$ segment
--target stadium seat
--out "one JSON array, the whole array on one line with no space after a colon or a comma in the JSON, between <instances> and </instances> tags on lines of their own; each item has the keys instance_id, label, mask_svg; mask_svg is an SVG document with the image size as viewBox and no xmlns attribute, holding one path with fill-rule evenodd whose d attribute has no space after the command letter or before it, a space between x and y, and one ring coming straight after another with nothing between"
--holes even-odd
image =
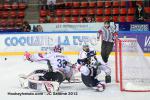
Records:
<instances>
[{"instance_id":1,"label":"stadium seat","mask_svg":"<svg viewBox=\"0 0 150 100\"><path fill-rule=\"evenodd\" d=\"M105 11L105 15L110 15L111 13L111 9L109 8L105 8L104 13Z\"/></svg>"},{"instance_id":2,"label":"stadium seat","mask_svg":"<svg viewBox=\"0 0 150 100\"><path fill-rule=\"evenodd\" d=\"M73 2L73 8L79 8L80 6L80 2Z\"/></svg>"},{"instance_id":3,"label":"stadium seat","mask_svg":"<svg viewBox=\"0 0 150 100\"><path fill-rule=\"evenodd\" d=\"M18 18L24 18L25 16L25 12L23 11L18 11Z\"/></svg>"},{"instance_id":4,"label":"stadium seat","mask_svg":"<svg viewBox=\"0 0 150 100\"><path fill-rule=\"evenodd\" d=\"M105 7L108 7L106 8L111 7L111 2L109 1L105 1Z\"/></svg>"},{"instance_id":5,"label":"stadium seat","mask_svg":"<svg viewBox=\"0 0 150 100\"><path fill-rule=\"evenodd\" d=\"M113 16L112 18L113 22L118 22L118 16Z\"/></svg>"},{"instance_id":6,"label":"stadium seat","mask_svg":"<svg viewBox=\"0 0 150 100\"><path fill-rule=\"evenodd\" d=\"M23 19L16 19L16 24L17 26L21 26L23 23Z\"/></svg>"},{"instance_id":7,"label":"stadium seat","mask_svg":"<svg viewBox=\"0 0 150 100\"><path fill-rule=\"evenodd\" d=\"M8 11L3 11L2 14L2 18L8 18L9 16L9 15Z\"/></svg>"},{"instance_id":8,"label":"stadium seat","mask_svg":"<svg viewBox=\"0 0 150 100\"><path fill-rule=\"evenodd\" d=\"M56 16L61 16L65 13L63 13L63 9L57 9L56 12Z\"/></svg>"},{"instance_id":9,"label":"stadium seat","mask_svg":"<svg viewBox=\"0 0 150 100\"><path fill-rule=\"evenodd\" d=\"M113 1L112 3L113 7L119 7L119 1Z\"/></svg>"},{"instance_id":10,"label":"stadium seat","mask_svg":"<svg viewBox=\"0 0 150 100\"><path fill-rule=\"evenodd\" d=\"M64 17L64 23L70 23L71 21L70 17Z\"/></svg>"},{"instance_id":11,"label":"stadium seat","mask_svg":"<svg viewBox=\"0 0 150 100\"><path fill-rule=\"evenodd\" d=\"M102 15L103 13L103 9L102 8L98 8L96 12L97 15Z\"/></svg>"},{"instance_id":12,"label":"stadium seat","mask_svg":"<svg viewBox=\"0 0 150 100\"><path fill-rule=\"evenodd\" d=\"M144 7L144 9L145 13L150 14L150 7Z\"/></svg>"},{"instance_id":13,"label":"stadium seat","mask_svg":"<svg viewBox=\"0 0 150 100\"><path fill-rule=\"evenodd\" d=\"M87 15L87 9L81 9L80 11L80 15Z\"/></svg>"},{"instance_id":14,"label":"stadium seat","mask_svg":"<svg viewBox=\"0 0 150 100\"><path fill-rule=\"evenodd\" d=\"M126 22L126 16L120 16L119 18L119 22Z\"/></svg>"},{"instance_id":15,"label":"stadium seat","mask_svg":"<svg viewBox=\"0 0 150 100\"><path fill-rule=\"evenodd\" d=\"M4 9L3 8L3 4L0 4L0 10Z\"/></svg>"},{"instance_id":16,"label":"stadium seat","mask_svg":"<svg viewBox=\"0 0 150 100\"><path fill-rule=\"evenodd\" d=\"M81 2L81 3L80 7L84 8L88 7L88 2Z\"/></svg>"},{"instance_id":17,"label":"stadium seat","mask_svg":"<svg viewBox=\"0 0 150 100\"><path fill-rule=\"evenodd\" d=\"M66 2L65 5L66 8L71 8L73 4L71 3L73 2Z\"/></svg>"},{"instance_id":18,"label":"stadium seat","mask_svg":"<svg viewBox=\"0 0 150 100\"><path fill-rule=\"evenodd\" d=\"M97 7L103 7L103 2L99 2L98 0L97 5Z\"/></svg>"},{"instance_id":19,"label":"stadium seat","mask_svg":"<svg viewBox=\"0 0 150 100\"><path fill-rule=\"evenodd\" d=\"M7 24L8 22L8 26L13 27L15 26L15 23L13 19L9 19L11 20L8 20Z\"/></svg>"},{"instance_id":20,"label":"stadium seat","mask_svg":"<svg viewBox=\"0 0 150 100\"><path fill-rule=\"evenodd\" d=\"M13 3L11 6L12 10L17 10L18 8L18 4L17 3Z\"/></svg>"},{"instance_id":21,"label":"stadium seat","mask_svg":"<svg viewBox=\"0 0 150 100\"><path fill-rule=\"evenodd\" d=\"M40 17L46 17L47 13L46 10L40 10Z\"/></svg>"},{"instance_id":22,"label":"stadium seat","mask_svg":"<svg viewBox=\"0 0 150 100\"><path fill-rule=\"evenodd\" d=\"M89 7L91 8L96 7L96 3L94 2L89 2Z\"/></svg>"},{"instance_id":23,"label":"stadium seat","mask_svg":"<svg viewBox=\"0 0 150 100\"><path fill-rule=\"evenodd\" d=\"M79 17L79 22L82 23L83 23L83 21L84 17Z\"/></svg>"},{"instance_id":24,"label":"stadium seat","mask_svg":"<svg viewBox=\"0 0 150 100\"><path fill-rule=\"evenodd\" d=\"M126 7L126 1L121 0L120 5L122 7Z\"/></svg>"},{"instance_id":25,"label":"stadium seat","mask_svg":"<svg viewBox=\"0 0 150 100\"><path fill-rule=\"evenodd\" d=\"M118 15L119 13L119 8L113 8L112 12L114 16L115 15Z\"/></svg>"},{"instance_id":26,"label":"stadium seat","mask_svg":"<svg viewBox=\"0 0 150 100\"><path fill-rule=\"evenodd\" d=\"M16 18L17 16L17 15L16 11L10 11L10 17L12 18Z\"/></svg>"},{"instance_id":27,"label":"stadium seat","mask_svg":"<svg viewBox=\"0 0 150 100\"><path fill-rule=\"evenodd\" d=\"M0 26L5 27L7 26L7 21L4 19L0 21Z\"/></svg>"},{"instance_id":28,"label":"stadium seat","mask_svg":"<svg viewBox=\"0 0 150 100\"><path fill-rule=\"evenodd\" d=\"M103 22L103 17L101 16L96 16L95 20L96 18L96 22Z\"/></svg>"},{"instance_id":29,"label":"stadium seat","mask_svg":"<svg viewBox=\"0 0 150 100\"><path fill-rule=\"evenodd\" d=\"M135 14L135 8L129 8L128 10L128 14Z\"/></svg>"},{"instance_id":30,"label":"stadium seat","mask_svg":"<svg viewBox=\"0 0 150 100\"><path fill-rule=\"evenodd\" d=\"M78 17L72 17L72 18L71 22L74 23L78 23L79 21Z\"/></svg>"},{"instance_id":31,"label":"stadium seat","mask_svg":"<svg viewBox=\"0 0 150 100\"><path fill-rule=\"evenodd\" d=\"M104 18L103 16L103 21L110 21L110 16L105 16Z\"/></svg>"},{"instance_id":32,"label":"stadium seat","mask_svg":"<svg viewBox=\"0 0 150 100\"><path fill-rule=\"evenodd\" d=\"M121 8L120 11L121 16L122 15L126 15L127 13L127 12L126 8Z\"/></svg>"},{"instance_id":33,"label":"stadium seat","mask_svg":"<svg viewBox=\"0 0 150 100\"><path fill-rule=\"evenodd\" d=\"M26 4L24 3L20 3L19 2L18 7L20 10L24 10L26 8Z\"/></svg>"},{"instance_id":34,"label":"stadium seat","mask_svg":"<svg viewBox=\"0 0 150 100\"><path fill-rule=\"evenodd\" d=\"M71 10L69 9L65 9L64 13L66 17L67 16L71 16Z\"/></svg>"},{"instance_id":35,"label":"stadium seat","mask_svg":"<svg viewBox=\"0 0 150 100\"><path fill-rule=\"evenodd\" d=\"M95 9L92 8L88 10L88 14L91 15L95 15L95 11L96 13Z\"/></svg>"},{"instance_id":36,"label":"stadium seat","mask_svg":"<svg viewBox=\"0 0 150 100\"><path fill-rule=\"evenodd\" d=\"M0 18L2 18L2 12L4 11L0 11Z\"/></svg>"},{"instance_id":37,"label":"stadium seat","mask_svg":"<svg viewBox=\"0 0 150 100\"><path fill-rule=\"evenodd\" d=\"M41 17L39 20L39 23L45 23L46 19L45 21L45 18Z\"/></svg>"},{"instance_id":38,"label":"stadium seat","mask_svg":"<svg viewBox=\"0 0 150 100\"><path fill-rule=\"evenodd\" d=\"M62 23L63 22L62 17L56 17L55 20L56 23Z\"/></svg>"},{"instance_id":39,"label":"stadium seat","mask_svg":"<svg viewBox=\"0 0 150 100\"><path fill-rule=\"evenodd\" d=\"M51 22L49 23L55 23L56 19L55 21L55 17L51 17L49 21Z\"/></svg>"},{"instance_id":40,"label":"stadium seat","mask_svg":"<svg viewBox=\"0 0 150 100\"><path fill-rule=\"evenodd\" d=\"M134 22L134 16L127 16L126 21L129 22Z\"/></svg>"},{"instance_id":41,"label":"stadium seat","mask_svg":"<svg viewBox=\"0 0 150 100\"><path fill-rule=\"evenodd\" d=\"M11 5L8 3L4 3L3 8L4 6L4 10L8 10L11 9Z\"/></svg>"},{"instance_id":42,"label":"stadium seat","mask_svg":"<svg viewBox=\"0 0 150 100\"><path fill-rule=\"evenodd\" d=\"M73 9L72 11L72 15L79 15L80 13L79 14L79 9Z\"/></svg>"}]
</instances>

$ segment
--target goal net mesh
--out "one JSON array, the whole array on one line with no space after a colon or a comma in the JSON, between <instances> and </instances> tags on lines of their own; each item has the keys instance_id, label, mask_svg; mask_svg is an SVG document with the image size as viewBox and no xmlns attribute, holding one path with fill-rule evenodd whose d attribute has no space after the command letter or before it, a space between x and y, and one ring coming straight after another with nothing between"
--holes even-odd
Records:
<instances>
[{"instance_id":1,"label":"goal net mesh","mask_svg":"<svg viewBox=\"0 0 150 100\"><path fill-rule=\"evenodd\" d=\"M121 90L124 91L136 91L134 92L143 91L150 91L150 63L149 63L147 58L144 55L142 50L140 46L135 38L124 38L120 39L119 40L119 59L120 73L120 82Z\"/></svg>"}]
</instances>

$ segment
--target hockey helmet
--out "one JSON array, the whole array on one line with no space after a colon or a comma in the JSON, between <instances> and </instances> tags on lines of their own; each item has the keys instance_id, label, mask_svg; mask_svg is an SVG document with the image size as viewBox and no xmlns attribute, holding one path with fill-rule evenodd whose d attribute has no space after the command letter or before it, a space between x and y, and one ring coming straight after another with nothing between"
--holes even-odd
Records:
<instances>
[{"instance_id":1,"label":"hockey helmet","mask_svg":"<svg viewBox=\"0 0 150 100\"><path fill-rule=\"evenodd\" d=\"M82 46L82 47L84 51L89 52L89 45L85 44Z\"/></svg>"},{"instance_id":2,"label":"hockey helmet","mask_svg":"<svg viewBox=\"0 0 150 100\"><path fill-rule=\"evenodd\" d=\"M59 45L56 45L53 50L54 52L58 52L61 53L62 49L63 48Z\"/></svg>"}]
</instances>

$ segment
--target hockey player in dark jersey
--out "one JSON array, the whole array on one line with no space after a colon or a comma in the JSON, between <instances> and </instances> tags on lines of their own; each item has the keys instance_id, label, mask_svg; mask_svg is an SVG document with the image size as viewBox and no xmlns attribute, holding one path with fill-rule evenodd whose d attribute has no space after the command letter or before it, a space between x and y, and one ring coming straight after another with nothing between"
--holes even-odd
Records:
<instances>
[{"instance_id":1,"label":"hockey player in dark jersey","mask_svg":"<svg viewBox=\"0 0 150 100\"><path fill-rule=\"evenodd\" d=\"M88 87L92 87L99 91L104 91L105 89L105 84L100 81L96 78L97 75L101 73L100 72L101 70L105 70L103 71L107 74L105 75L110 75L110 69L103 65L101 65L101 64L98 60L96 56L96 51L92 50L91 51L88 45L83 45L83 50L79 53L79 57L77 61L78 64L77 65L78 70L81 72L81 77L84 84ZM108 79L107 80L108 82Z\"/></svg>"}]
</instances>

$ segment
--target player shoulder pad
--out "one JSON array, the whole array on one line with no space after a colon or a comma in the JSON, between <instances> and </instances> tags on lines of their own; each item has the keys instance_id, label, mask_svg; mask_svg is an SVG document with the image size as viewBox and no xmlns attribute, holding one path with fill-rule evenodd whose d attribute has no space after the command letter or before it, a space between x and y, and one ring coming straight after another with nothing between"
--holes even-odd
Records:
<instances>
[{"instance_id":1,"label":"player shoulder pad","mask_svg":"<svg viewBox=\"0 0 150 100\"><path fill-rule=\"evenodd\" d=\"M96 55L96 51L93 50L93 51L88 52L87 55L88 59L90 57L92 57Z\"/></svg>"}]
</instances>

